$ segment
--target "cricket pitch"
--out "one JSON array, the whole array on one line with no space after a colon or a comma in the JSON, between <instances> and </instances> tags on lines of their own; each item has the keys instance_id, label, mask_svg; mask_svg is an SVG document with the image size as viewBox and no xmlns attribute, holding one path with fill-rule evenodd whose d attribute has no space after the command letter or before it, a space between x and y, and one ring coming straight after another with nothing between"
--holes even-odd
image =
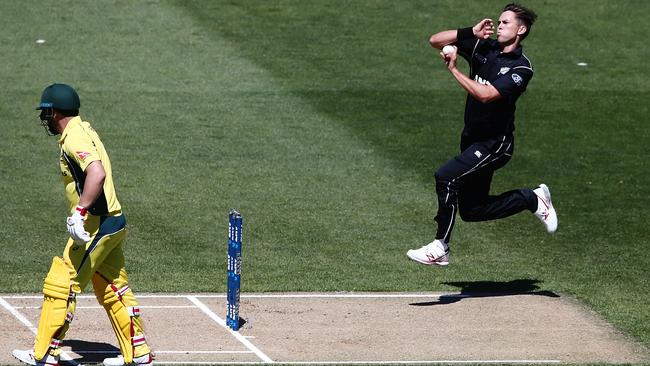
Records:
<instances>
[{"instance_id":1,"label":"cricket pitch","mask_svg":"<svg viewBox=\"0 0 650 366\"><path fill-rule=\"evenodd\" d=\"M628 339L596 314L569 297L548 293L508 294L372 293L242 293L241 314L244 324L237 333L225 327L226 294L136 294L141 306L147 339L155 351L157 364L220 364L239 363L330 364L523 363L635 363L649 360L647 350ZM77 314L65 339L63 349L68 357L82 364L96 363L119 353L108 319L92 295L78 296ZM5 329L0 344L0 364L11 365L20 363L10 355L13 348L30 348L40 312L41 294L0 294L0 319Z\"/></svg>"}]
</instances>

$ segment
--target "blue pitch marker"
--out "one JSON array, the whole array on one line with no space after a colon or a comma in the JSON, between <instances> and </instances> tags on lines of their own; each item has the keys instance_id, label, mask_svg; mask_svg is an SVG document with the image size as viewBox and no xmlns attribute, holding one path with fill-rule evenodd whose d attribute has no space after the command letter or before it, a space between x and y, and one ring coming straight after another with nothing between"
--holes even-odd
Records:
<instances>
[{"instance_id":1,"label":"blue pitch marker","mask_svg":"<svg viewBox=\"0 0 650 366\"><path fill-rule=\"evenodd\" d=\"M240 303L241 267L242 230L242 225L243 221L240 213L232 209L229 215L228 261L227 266L227 284L228 288L227 301L227 313L226 320L227 326L236 331L239 329L240 323L239 311Z\"/></svg>"}]
</instances>

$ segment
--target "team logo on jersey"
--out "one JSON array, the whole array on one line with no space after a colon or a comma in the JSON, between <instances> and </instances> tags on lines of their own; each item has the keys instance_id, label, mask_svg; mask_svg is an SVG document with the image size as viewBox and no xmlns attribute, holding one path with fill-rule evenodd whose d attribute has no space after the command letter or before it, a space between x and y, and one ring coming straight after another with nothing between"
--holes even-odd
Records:
<instances>
[{"instance_id":1,"label":"team logo on jersey","mask_svg":"<svg viewBox=\"0 0 650 366\"><path fill-rule=\"evenodd\" d=\"M505 75L510 69L509 67L501 67L500 71L499 71L498 75L501 74Z\"/></svg>"},{"instance_id":2,"label":"team logo on jersey","mask_svg":"<svg viewBox=\"0 0 650 366\"><path fill-rule=\"evenodd\" d=\"M516 85L521 86L522 82L523 82L523 78L517 74L512 74L512 78Z\"/></svg>"},{"instance_id":3,"label":"team logo on jersey","mask_svg":"<svg viewBox=\"0 0 650 366\"><path fill-rule=\"evenodd\" d=\"M85 160L86 157L90 155L90 153L82 151L77 151L76 153L78 156L82 161Z\"/></svg>"}]
</instances>

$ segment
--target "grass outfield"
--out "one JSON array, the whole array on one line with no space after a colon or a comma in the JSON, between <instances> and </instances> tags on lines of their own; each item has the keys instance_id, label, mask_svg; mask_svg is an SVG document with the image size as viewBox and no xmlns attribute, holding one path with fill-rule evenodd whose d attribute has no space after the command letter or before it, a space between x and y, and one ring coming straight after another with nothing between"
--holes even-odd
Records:
<instances>
[{"instance_id":1,"label":"grass outfield","mask_svg":"<svg viewBox=\"0 0 650 366\"><path fill-rule=\"evenodd\" d=\"M574 295L645 345L650 346L648 219L650 188L645 159L650 130L646 125L650 92L645 61L650 56L645 38L650 1L527 1L540 16L524 46L535 67L535 76L518 105L515 157L494 179L493 192L546 182L551 188L560 219L559 232L550 237L531 213L489 223L457 223L452 246L452 264L447 268L428 268L408 261L404 252L432 240L435 230L434 170L457 152L465 96L426 41L430 33L473 24L484 17L498 17L502 1L469 2L461 8L456 1L223 1L71 2L0 2L0 16L6 37L0 48L1 100L0 196L2 200L0 243L6 254L0 260L0 292L38 292L52 256L60 254L65 242L66 207L58 175L56 138L45 136L34 110L43 87L54 81L71 83L80 92L83 118L93 122L111 155L118 193L130 223L126 262L136 291L225 291L226 217L231 206L241 209L245 219L243 291L458 291L447 282L493 281L496 285L525 279L544 290Z\"/></svg>"}]
</instances>

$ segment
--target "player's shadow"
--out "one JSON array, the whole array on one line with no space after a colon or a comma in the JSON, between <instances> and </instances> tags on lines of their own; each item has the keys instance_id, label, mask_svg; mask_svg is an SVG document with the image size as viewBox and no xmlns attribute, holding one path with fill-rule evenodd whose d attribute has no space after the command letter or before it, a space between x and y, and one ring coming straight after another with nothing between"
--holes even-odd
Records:
<instances>
[{"instance_id":1,"label":"player's shadow","mask_svg":"<svg viewBox=\"0 0 650 366\"><path fill-rule=\"evenodd\" d=\"M246 319L240 316L239 321L239 327L240 329L244 327L244 326L247 322Z\"/></svg>"},{"instance_id":2,"label":"player's shadow","mask_svg":"<svg viewBox=\"0 0 650 366\"><path fill-rule=\"evenodd\" d=\"M440 296L437 301L411 303L412 306L423 306L442 305L454 303L466 298L498 297L503 296L526 295L531 295L551 297L560 297L560 295L548 290L540 290L538 284L542 281L531 279L519 279L506 282L484 281L460 282L444 282L444 284L460 288L460 292L453 294L445 294Z\"/></svg>"},{"instance_id":3,"label":"player's shadow","mask_svg":"<svg viewBox=\"0 0 650 366\"><path fill-rule=\"evenodd\" d=\"M70 340L64 340L63 347L67 346L71 348L71 352L80 355L80 358L75 358L76 362L83 365L102 363L103 359L109 357L115 357L120 354L120 349L108 343L96 342L92 342L72 339Z\"/></svg>"}]
</instances>

